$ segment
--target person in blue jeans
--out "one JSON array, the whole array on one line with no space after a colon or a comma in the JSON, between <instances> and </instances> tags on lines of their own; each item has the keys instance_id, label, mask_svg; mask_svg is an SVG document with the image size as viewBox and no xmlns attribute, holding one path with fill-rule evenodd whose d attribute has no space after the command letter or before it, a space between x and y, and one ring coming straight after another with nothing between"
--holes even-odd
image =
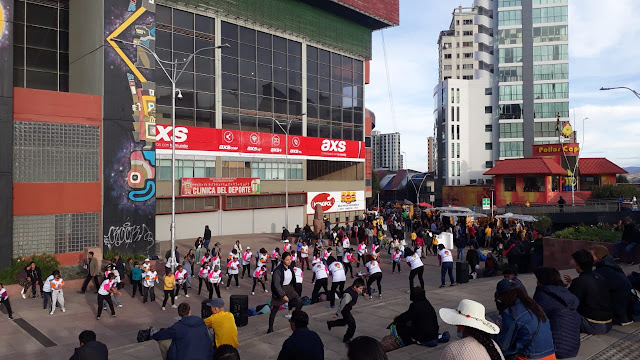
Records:
<instances>
[{"instance_id":1,"label":"person in blue jeans","mask_svg":"<svg viewBox=\"0 0 640 360\"><path fill-rule=\"evenodd\" d=\"M211 239L211 231L208 225L207 226L206 224L203 238L204 240L204 245L203 243L204 248L208 251L210 251L209 246Z\"/></svg>"},{"instance_id":2,"label":"person in blue jeans","mask_svg":"<svg viewBox=\"0 0 640 360\"><path fill-rule=\"evenodd\" d=\"M635 264L634 257L634 251L636 247L640 241L640 230L632 220L628 216L623 221L623 232L621 241L615 244L614 253L614 261L620 258L620 254L623 250L626 252L627 260L626 258L628 264L631 265Z\"/></svg>"},{"instance_id":3,"label":"person in blue jeans","mask_svg":"<svg viewBox=\"0 0 640 360\"><path fill-rule=\"evenodd\" d=\"M467 244L467 242L464 234L458 234L458 236L455 240L455 245L457 249L457 252L456 259L460 261L464 261L465 260L464 255L464 250Z\"/></svg>"},{"instance_id":4,"label":"person in blue jeans","mask_svg":"<svg viewBox=\"0 0 640 360\"><path fill-rule=\"evenodd\" d=\"M453 258L450 250L446 249L443 244L438 244L438 257L441 264L441 288L445 287L445 278L447 271L449 276L451 284L450 286L455 286L455 281L453 275Z\"/></svg>"}]
</instances>

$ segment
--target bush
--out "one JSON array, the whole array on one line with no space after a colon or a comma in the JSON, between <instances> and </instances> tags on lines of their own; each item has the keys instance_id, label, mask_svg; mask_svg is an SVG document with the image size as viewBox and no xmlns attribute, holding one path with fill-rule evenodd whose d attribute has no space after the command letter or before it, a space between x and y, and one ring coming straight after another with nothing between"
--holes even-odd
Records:
<instances>
[{"instance_id":1,"label":"bush","mask_svg":"<svg viewBox=\"0 0 640 360\"><path fill-rule=\"evenodd\" d=\"M591 194L591 199L617 199L621 196L625 199L631 199L635 196L636 197L640 197L640 187L630 184L623 184L618 186L610 185L606 185L594 188Z\"/></svg>"},{"instance_id":2,"label":"bush","mask_svg":"<svg viewBox=\"0 0 640 360\"><path fill-rule=\"evenodd\" d=\"M590 226L580 225L582 226L569 227L556 232L551 236L555 238L568 239L583 240L599 242L617 242L621 240L621 232L611 228Z\"/></svg>"},{"instance_id":3,"label":"bush","mask_svg":"<svg viewBox=\"0 0 640 360\"><path fill-rule=\"evenodd\" d=\"M552 221L549 216L545 215L540 215L542 216L536 216L537 221L532 224L533 228L538 232L544 234L542 235L546 235L548 230L550 229L552 225Z\"/></svg>"},{"instance_id":4,"label":"bush","mask_svg":"<svg viewBox=\"0 0 640 360\"><path fill-rule=\"evenodd\" d=\"M137 261L143 261L146 257L146 255L121 253L120 255L123 262L126 262L128 258L132 258L134 262ZM116 251L108 251L103 254L103 259L109 261L110 261L115 258Z\"/></svg>"},{"instance_id":5,"label":"bush","mask_svg":"<svg viewBox=\"0 0 640 360\"><path fill-rule=\"evenodd\" d=\"M60 264L58 260L53 255L43 254L41 255L35 255L31 257L22 258L22 257L12 259L11 265L0 272L0 283L7 285L17 283L17 276L30 261L35 261L37 266L41 269L43 280L51 274L55 269L59 268Z\"/></svg>"}]
</instances>

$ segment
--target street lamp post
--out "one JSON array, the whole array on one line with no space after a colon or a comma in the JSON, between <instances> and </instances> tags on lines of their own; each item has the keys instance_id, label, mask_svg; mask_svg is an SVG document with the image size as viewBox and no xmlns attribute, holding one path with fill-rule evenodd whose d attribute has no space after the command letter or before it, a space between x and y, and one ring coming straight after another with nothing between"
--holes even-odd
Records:
<instances>
[{"instance_id":1,"label":"street lamp post","mask_svg":"<svg viewBox=\"0 0 640 360\"><path fill-rule=\"evenodd\" d=\"M171 151L171 164L172 198L172 206L170 230L171 234L171 257L176 260L172 262L171 267L172 271L175 271L177 259L175 259L175 197L175 138L174 134L175 128L175 114L176 92L179 98L183 98L180 89L176 89L176 83L179 78L195 55L202 51L206 50L217 49L225 47L231 47L227 44L210 47L206 47L199 49L190 55L188 58L181 61L176 60L172 61L161 60L156 53L146 46L140 43L130 42L115 38L111 40L121 43L140 47L148 53L152 55L160 66L172 85L172 112L171 116L172 122ZM163 63L167 64L171 66L170 71L170 75ZM178 73L178 65L183 64L182 68Z\"/></svg>"},{"instance_id":2,"label":"street lamp post","mask_svg":"<svg viewBox=\"0 0 640 360\"><path fill-rule=\"evenodd\" d=\"M288 156L289 152L288 150L289 136L289 132L291 124L297 118L288 119L286 125L286 130L274 117L274 121L285 133L285 177L285 228L289 231L288 222L289 218L288 213L289 202L288 197L289 194L288 189L288 183L289 175L288 173L289 169L288 162ZM306 116L305 112L299 116Z\"/></svg>"},{"instance_id":3,"label":"street lamp post","mask_svg":"<svg viewBox=\"0 0 640 360\"><path fill-rule=\"evenodd\" d=\"M634 95L640 99L640 93L628 87L613 87L607 88L603 87L599 89L602 91L605 91L619 89L625 89L631 91Z\"/></svg>"},{"instance_id":4,"label":"street lamp post","mask_svg":"<svg viewBox=\"0 0 640 360\"><path fill-rule=\"evenodd\" d=\"M590 118L586 117L582 119L582 143L580 147L580 148L584 147L585 131L585 120L587 120Z\"/></svg>"}]
</instances>

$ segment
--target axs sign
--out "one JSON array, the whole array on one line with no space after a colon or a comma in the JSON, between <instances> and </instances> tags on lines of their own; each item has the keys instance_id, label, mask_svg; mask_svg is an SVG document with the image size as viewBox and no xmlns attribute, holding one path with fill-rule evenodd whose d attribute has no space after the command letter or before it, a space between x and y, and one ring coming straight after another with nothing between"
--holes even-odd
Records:
<instances>
[{"instance_id":1,"label":"axs sign","mask_svg":"<svg viewBox=\"0 0 640 360\"><path fill-rule=\"evenodd\" d=\"M156 141L161 141L171 142L171 138L170 133L173 127L169 126L162 125L156 124ZM187 140L187 135L189 131L186 127L176 127L174 132L175 134L175 143L179 143L183 142Z\"/></svg>"},{"instance_id":2,"label":"axs sign","mask_svg":"<svg viewBox=\"0 0 640 360\"><path fill-rule=\"evenodd\" d=\"M332 196L328 193L318 193L312 200L310 204L311 208L315 209L317 204L320 204L322 208L323 212L325 212L332 208L335 203L335 199L331 197Z\"/></svg>"},{"instance_id":3,"label":"axs sign","mask_svg":"<svg viewBox=\"0 0 640 360\"><path fill-rule=\"evenodd\" d=\"M326 151L345 152L346 148L346 143L345 141L335 140L326 139L322 141L321 146L321 151Z\"/></svg>"}]
</instances>

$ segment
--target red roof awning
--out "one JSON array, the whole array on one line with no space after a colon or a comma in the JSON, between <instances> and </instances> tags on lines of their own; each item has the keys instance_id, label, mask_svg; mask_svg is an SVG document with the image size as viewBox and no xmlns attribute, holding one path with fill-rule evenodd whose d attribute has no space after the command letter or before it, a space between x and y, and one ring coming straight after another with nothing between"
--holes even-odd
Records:
<instances>
[{"instance_id":1,"label":"red roof awning","mask_svg":"<svg viewBox=\"0 0 640 360\"><path fill-rule=\"evenodd\" d=\"M495 166L491 169L485 172L484 175L514 175L525 174L548 175L564 175L568 172L551 159L545 158L523 158L521 159L509 159L496 162Z\"/></svg>"},{"instance_id":2,"label":"red roof awning","mask_svg":"<svg viewBox=\"0 0 640 360\"><path fill-rule=\"evenodd\" d=\"M605 158L580 158L578 164L579 173L582 175L591 175L614 174L625 174L629 173L612 162Z\"/></svg>"}]
</instances>

